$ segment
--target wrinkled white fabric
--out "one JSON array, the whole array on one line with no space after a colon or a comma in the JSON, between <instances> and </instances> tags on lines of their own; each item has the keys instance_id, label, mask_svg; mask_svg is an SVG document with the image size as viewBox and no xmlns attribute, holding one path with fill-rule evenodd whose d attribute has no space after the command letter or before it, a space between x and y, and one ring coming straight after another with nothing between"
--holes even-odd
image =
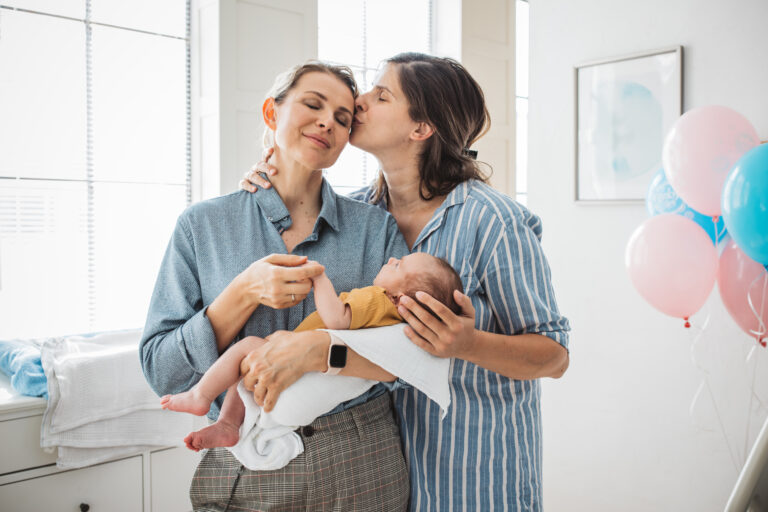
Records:
<instances>
[{"instance_id":1,"label":"wrinkled white fabric","mask_svg":"<svg viewBox=\"0 0 768 512\"><path fill-rule=\"evenodd\" d=\"M41 447L50 449L59 447L57 465L68 468L82 467L153 447L180 445L184 436L195 427L195 418L190 415L161 410L158 398L146 382L139 362L138 347L141 329L103 333L91 336L73 336L48 339L42 346L41 357L47 381L48 401L41 428Z\"/></svg>"},{"instance_id":2,"label":"wrinkled white fabric","mask_svg":"<svg viewBox=\"0 0 768 512\"><path fill-rule=\"evenodd\" d=\"M334 376L314 372L306 374L282 392L273 411L265 414L253 399L252 393L244 388L242 381L238 384L238 392L245 405L245 418L240 429L240 441L229 450L243 465L252 470L272 470L284 467L304 449L301 439L295 431L298 427L310 424L318 417L330 411L340 403L355 398L374 385L376 381L338 375ZM354 351L422 391L439 405L444 416L450 403L448 384L449 360L434 357L413 344L403 333L403 324L386 327L387 331L362 329L358 330L328 330L331 334L343 340Z\"/></svg>"}]
</instances>

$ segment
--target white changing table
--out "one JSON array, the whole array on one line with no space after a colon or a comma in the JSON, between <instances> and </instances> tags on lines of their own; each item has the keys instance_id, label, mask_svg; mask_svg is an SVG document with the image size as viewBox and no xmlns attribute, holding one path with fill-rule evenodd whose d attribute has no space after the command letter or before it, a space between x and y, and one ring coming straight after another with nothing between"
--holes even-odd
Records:
<instances>
[{"instance_id":1,"label":"white changing table","mask_svg":"<svg viewBox=\"0 0 768 512\"><path fill-rule=\"evenodd\" d=\"M198 454L183 448L165 448L142 453L80 469L63 470L55 467L56 453L46 453L40 447L40 428L46 403L44 399L21 396L13 390L7 377L0 373L0 510L17 512L59 511L162 512L188 511L192 509L188 496L189 485L199 458Z\"/></svg>"}]
</instances>

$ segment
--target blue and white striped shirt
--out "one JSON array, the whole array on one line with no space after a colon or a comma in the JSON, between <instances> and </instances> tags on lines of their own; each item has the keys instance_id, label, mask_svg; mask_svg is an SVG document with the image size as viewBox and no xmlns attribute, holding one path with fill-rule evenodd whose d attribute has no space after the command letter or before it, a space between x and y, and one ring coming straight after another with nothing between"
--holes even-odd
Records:
<instances>
[{"instance_id":1,"label":"blue and white striped shirt","mask_svg":"<svg viewBox=\"0 0 768 512\"><path fill-rule=\"evenodd\" d=\"M412 511L470 510L542 510L540 384L538 380L513 380L463 360L453 359L451 367L451 407L445 420L441 421L439 408L416 389L407 386L396 389L393 393L410 474ZM413 248L445 259L459 272L464 288L476 311L476 329L508 335L534 333L549 337L568 348L569 323L558 311L551 283L550 270L540 244L541 220L518 203L481 182L472 180L455 187L421 232ZM352 197L371 203L372 189L356 192Z\"/></svg>"}]
</instances>

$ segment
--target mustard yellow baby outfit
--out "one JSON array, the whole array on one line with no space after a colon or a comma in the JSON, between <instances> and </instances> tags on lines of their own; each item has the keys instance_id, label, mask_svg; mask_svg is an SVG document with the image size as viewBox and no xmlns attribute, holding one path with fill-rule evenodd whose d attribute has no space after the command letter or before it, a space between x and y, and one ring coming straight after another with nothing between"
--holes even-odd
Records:
<instances>
[{"instance_id":1,"label":"mustard yellow baby outfit","mask_svg":"<svg viewBox=\"0 0 768 512\"><path fill-rule=\"evenodd\" d=\"M398 312L396 307L388 297L384 288L375 285L340 293L339 298L351 308L351 320L349 329L356 329L378 327L393 325L404 321ZM293 332L298 332L326 328L318 312L315 311L304 319Z\"/></svg>"}]
</instances>

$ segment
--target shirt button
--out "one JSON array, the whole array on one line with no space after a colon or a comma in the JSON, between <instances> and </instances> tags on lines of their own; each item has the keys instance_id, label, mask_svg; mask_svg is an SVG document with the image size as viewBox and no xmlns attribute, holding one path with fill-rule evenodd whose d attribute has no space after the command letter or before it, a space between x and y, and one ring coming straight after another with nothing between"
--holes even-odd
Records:
<instances>
[{"instance_id":1,"label":"shirt button","mask_svg":"<svg viewBox=\"0 0 768 512\"><path fill-rule=\"evenodd\" d=\"M315 430L311 425L309 426L305 426L302 428L302 432L305 437L310 437L314 435Z\"/></svg>"}]
</instances>

